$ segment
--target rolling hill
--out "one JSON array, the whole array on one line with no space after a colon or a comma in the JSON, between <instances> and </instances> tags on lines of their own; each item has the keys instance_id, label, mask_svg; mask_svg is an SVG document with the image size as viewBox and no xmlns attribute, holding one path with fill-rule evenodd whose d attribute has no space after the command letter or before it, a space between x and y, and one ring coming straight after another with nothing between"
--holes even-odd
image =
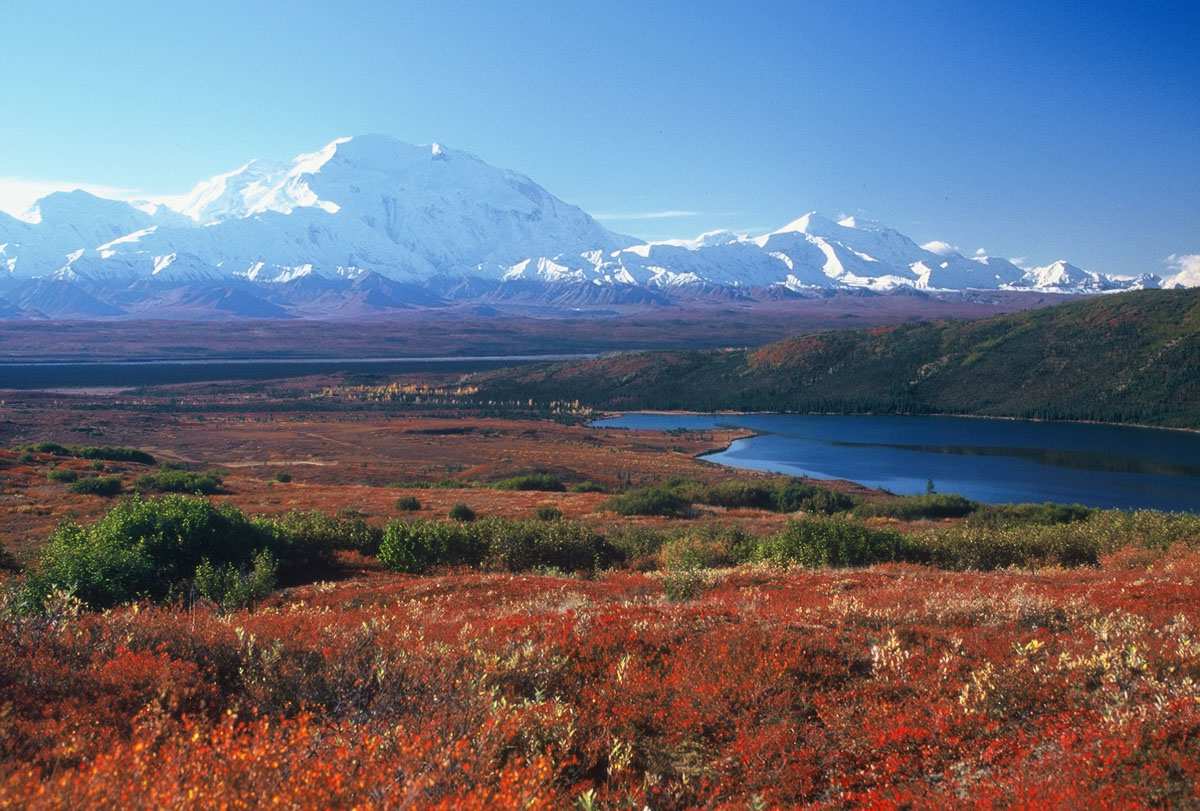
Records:
<instances>
[{"instance_id":1,"label":"rolling hill","mask_svg":"<svg viewBox=\"0 0 1200 811\"><path fill-rule=\"evenodd\" d=\"M947 321L803 335L754 349L623 354L589 361L527 367L480 374L475 379L485 396L496 399L575 400L600 408L771 411L813 413L949 413L1051 419L1093 420L1200 429L1200 290L1151 291L1101 296L1049 308L973 321Z\"/></svg>"}]
</instances>

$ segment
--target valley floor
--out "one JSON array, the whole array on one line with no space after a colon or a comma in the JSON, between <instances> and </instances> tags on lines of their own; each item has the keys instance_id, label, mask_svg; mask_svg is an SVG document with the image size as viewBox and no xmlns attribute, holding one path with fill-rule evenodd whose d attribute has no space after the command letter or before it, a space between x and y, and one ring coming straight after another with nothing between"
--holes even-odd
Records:
<instances>
[{"instance_id":1,"label":"valley floor","mask_svg":"<svg viewBox=\"0 0 1200 811\"><path fill-rule=\"evenodd\" d=\"M1093 565L977 572L895 563L848 569L801 569L755 564L677 569L659 553L591 574L535 569L513 573L437 567L420 576L388 571L376 557L343 550L326 579L277 590L252 608L222 612L206 600L125 606L97 613L55 594L38 614L17 610L21 574L0 575L0 808L254 808L684 808L1046 806L1069 808L1200 805L1200 541L1199 537L1171 545L1106 548ZM703 553L706 527L717 524L758 536L780 531L794 516L764 509L697 505L688 518L627 517L605 510L606 493L500 490L486 483L535 470L617 491L679 478L706 485L756 478L696 458L740 435L731 431L632 434L514 413L489 415L362 403L328 379L70 395L31 392L6 398L0 429L0 538L21 564L32 570L48 536L62 520L94 521L115 503L47 477L55 469L119 478L127 491L153 467L18 449L31 442L134 447L194 471L218 470L224 481L214 499L256 514L300 509L345 514L377 527L401 516L440 520L460 501L482 515L525 519L547 506L591 528L694 534ZM864 525L909 533L958 526L958 520L875 517ZM875 505L885 496L837 482L837 491ZM412 496L418 509L401 514L397 498Z\"/></svg>"}]
</instances>

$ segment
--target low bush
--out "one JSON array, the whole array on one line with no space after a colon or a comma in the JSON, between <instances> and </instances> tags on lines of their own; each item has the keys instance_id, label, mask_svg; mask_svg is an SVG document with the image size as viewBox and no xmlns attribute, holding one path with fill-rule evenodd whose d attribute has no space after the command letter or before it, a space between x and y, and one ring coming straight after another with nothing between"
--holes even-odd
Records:
<instances>
[{"instance_id":1,"label":"low bush","mask_svg":"<svg viewBox=\"0 0 1200 811\"><path fill-rule=\"evenodd\" d=\"M155 458L149 453L132 448L103 446L86 446L72 449L74 455L84 459L125 462L129 462L150 465L155 464Z\"/></svg>"},{"instance_id":2,"label":"low bush","mask_svg":"<svg viewBox=\"0 0 1200 811\"><path fill-rule=\"evenodd\" d=\"M414 496L405 496L398 499L395 504L395 508L399 511L408 512L412 512L419 511L422 506L420 501Z\"/></svg>"},{"instance_id":3,"label":"low bush","mask_svg":"<svg viewBox=\"0 0 1200 811\"><path fill-rule=\"evenodd\" d=\"M602 508L627 516L650 516L685 517L691 513L691 502L673 490L666 487L659 486L637 489L611 497L603 503Z\"/></svg>"},{"instance_id":4,"label":"low bush","mask_svg":"<svg viewBox=\"0 0 1200 811\"><path fill-rule=\"evenodd\" d=\"M460 502L453 505L448 513L448 517L459 522L471 522L475 520L477 516L475 511L468 505Z\"/></svg>"},{"instance_id":5,"label":"low bush","mask_svg":"<svg viewBox=\"0 0 1200 811\"><path fill-rule=\"evenodd\" d=\"M378 554L380 562L394 570L415 574L422 573L435 566L480 565L486 552L472 524L454 521L416 520L391 522L384 531Z\"/></svg>"},{"instance_id":6,"label":"low bush","mask_svg":"<svg viewBox=\"0 0 1200 811\"><path fill-rule=\"evenodd\" d=\"M982 505L958 495L948 494L928 494L916 496L905 496L861 505L854 510L857 517L888 517L907 520L960 517L966 516L976 511Z\"/></svg>"},{"instance_id":7,"label":"low bush","mask_svg":"<svg viewBox=\"0 0 1200 811\"><path fill-rule=\"evenodd\" d=\"M691 601L702 595L707 585L703 574L695 569L691 568L668 571L662 578L662 584L664 595L669 602L675 603Z\"/></svg>"},{"instance_id":8,"label":"low bush","mask_svg":"<svg viewBox=\"0 0 1200 811\"><path fill-rule=\"evenodd\" d=\"M115 476L94 476L76 480L69 486L70 492L107 497L113 497L123 492L123 487L120 478Z\"/></svg>"},{"instance_id":9,"label":"low bush","mask_svg":"<svg viewBox=\"0 0 1200 811\"><path fill-rule=\"evenodd\" d=\"M982 506L967 518L967 523L972 526L999 528L1021 525L1048 525L1068 523L1084 520L1094 513L1092 509L1079 504L1068 505L1051 503L1032 504L1007 504Z\"/></svg>"},{"instance_id":10,"label":"low bush","mask_svg":"<svg viewBox=\"0 0 1200 811\"><path fill-rule=\"evenodd\" d=\"M274 477L274 481L281 483L288 483L292 482L293 478L291 473L284 471L279 471Z\"/></svg>"},{"instance_id":11,"label":"low bush","mask_svg":"<svg viewBox=\"0 0 1200 811\"><path fill-rule=\"evenodd\" d=\"M560 520L563 516L562 511L557 507L553 505L539 505L535 511L535 517L540 520L547 521Z\"/></svg>"},{"instance_id":12,"label":"low bush","mask_svg":"<svg viewBox=\"0 0 1200 811\"><path fill-rule=\"evenodd\" d=\"M232 562L218 567L206 558L197 566L193 581L198 595L215 603L223 611L250 608L270 594L276 586L278 569L278 563L271 553L265 549L259 551L248 565L236 566Z\"/></svg>"},{"instance_id":13,"label":"low bush","mask_svg":"<svg viewBox=\"0 0 1200 811\"><path fill-rule=\"evenodd\" d=\"M669 539L668 535L655 529L634 524L624 524L611 531L607 535L608 542L621 554L624 559L635 563L656 556L662 547Z\"/></svg>"},{"instance_id":14,"label":"low bush","mask_svg":"<svg viewBox=\"0 0 1200 811\"><path fill-rule=\"evenodd\" d=\"M582 524L576 522L512 521L493 518L478 522L477 529L482 545L487 549L484 561L485 568L513 572L525 571L538 567L547 567L566 572L595 570L615 562L621 557L599 534Z\"/></svg>"},{"instance_id":15,"label":"low bush","mask_svg":"<svg viewBox=\"0 0 1200 811\"><path fill-rule=\"evenodd\" d=\"M507 478L493 483L491 487L501 490L561 492L567 488L555 475L543 472L536 472Z\"/></svg>"},{"instance_id":16,"label":"low bush","mask_svg":"<svg viewBox=\"0 0 1200 811\"><path fill-rule=\"evenodd\" d=\"M100 460L137 463L142 464L155 464L155 459L151 454L134 448L106 446L67 446L54 442L41 442L27 445L23 448L28 452L44 453L60 456L68 456L92 460Z\"/></svg>"},{"instance_id":17,"label":"low bush","mask_svg":"<svg viewBox=\"0 0 1200 811\"><path fill-rule=\"evenodd\" d=\"M218 566L247 563L259 549L269 547L269 539L239 511L231 507L218 508L203 499L170 495L155 499L132 498L118 504L101 519L87 527L70 522L60 525L49 539L27 587L38 601L55 589L68 590L90 607L102 608L138 598L163 599L179 583L192 576L203 558Z\"/></svg>"},{"instance_id":18,"label":"low bush","mask_svg":"<svg viewBox=\"0 0 1200 811\"><path fill-rule=\"evenodd\" d=\"M570 492L577 493L600 493L607 492L607 488L602 484L589 480L584 481L573 484L568 488Z\"/></svg>"},{"instance_id":19,"label":"low bush","mask_svg":"<svg viewBox=\"0 0 1200 811\"><path fill-rule=\"evenodd\" d=\"M546 568L562 571L587 571L619 561L623 556L599 534L582 524L564 521L516 520L485 518L473 523L428 520L394 521L385 530L379 553L379 560L391 569L411 573L423 573L436 566L469 566L495 570L515 572Z\"/></svg>"},{"instance_id":20,"label":"low bush","mask_svg":"<svg viewBox=\"0 0 1200 811\"><path fill-rule=\"evenodd\" d=\"M70 483L77 481L79 476L77 471L69 468L56 468L51 470L47 474L47 479L53 482Z\"/></svg>"},{"instance_id":21,"label":"low bush","mask_svg":"<svg viewBox=\"0 0 1200 811\"><path fill-rule=\"evenodd\" d=\"M163 493L214 494L221 491L222 479L219 475L212 473L198 473L175 469L163 469L153 473L142 475L135 482L135 489L144 493L154 492Z\"/></svg>"},{"instance_id":22,"label":"low bush","mask_svg":"<svg viewBox=\"0 0 1200 811\"><path fill-rule=\"evenodd\" d=\"M313 572L332 568L335 562L333 552L337 550L350 550L370 555L377 555L382 538L382 530L369 525L360 517L332 517L318 511L293 511L281 516L269 518L262 517L254 519L257 526L269 533L272 539L272 548L276 550L283 562L281 572L285 580L294 581L311 578Z\"/></svg>"},{"instance_id":23,"label":"low bush","mask_svg":"<svg viewBox=\"0 0 1200 811\"><path fill-rule=\"evenodd\" d=\"M835 517L791 520L781 532L759 539L753 555L758 560L779 565L796 564L812 568L828 567L864 566L877 563L902 560L907 557L906 541L899 532L874 529L855 521Z\"/></svg>"}]
</instances>

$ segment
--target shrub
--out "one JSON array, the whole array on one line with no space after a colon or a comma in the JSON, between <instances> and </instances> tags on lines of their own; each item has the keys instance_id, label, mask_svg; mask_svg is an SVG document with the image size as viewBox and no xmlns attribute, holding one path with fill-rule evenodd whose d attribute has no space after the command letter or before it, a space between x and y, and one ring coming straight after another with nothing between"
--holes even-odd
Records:
<instances>
[{"instance_id":1,"label":"shrub","mask_svg":"<svg viewBox=\"0 0 1200 811\"><path fill-rule=\"evenodd\" d=\"M703 574L694 569L673 570L663 576L662 583L664 594L668 601L675 603L693 600L704 592L706 584Z\"/></svg>"},{"instance_id":2,"label":"shrub","mask_svg":"<svg viewBox=\"0 0 1200 811\"><path fill-rule=\"evenodd\" d=\"M135 489L142 492L209 494L220 492L222 483L221 477L213 473L198 473L172 469L164 469L139 477L135 482Z\"/></svg>"},{"instance_id":3,"label":"shrub","mask_svg":"<svg viewBox=\"0 0 1200 811\"><path fill-rule=\"evenodd\" d=\"M608 534L607 539L610 545L618 551L624 559L631 561L650 558L658 554L661 548L668 540L668 535L652 528L631 524L627 524L619 527Z\"/></svg>"},{"instance_id":4,"label":"shrub","mask_svg":"<svg viewBox=\"0 0 1200 811\"><path fill-rule=\"evenodd\" d=\"M1100 547L1096 540L1068 525L1057 525L1002 528L959 526L929 532L912 539L913 557L945 569L964 570L988 570L1015 566L1032 567L1051 565L1067 566L1094 565L1099 561Z\"/></svg>"},{"instance_id":5,"label":"shrub","mask_svg":"<svg viewBox=\"0 0 1200 811\"><path fill-rule=\"evenodd\" d=\"M608 491L602 484L589 480L585 480L571 485L569 491L575 493L592 493L594 492L601 493Z\"/></svg>"},{"instance_id":6,"label":"shrub","mask_svg":"<svg viewBox=\"0 0 1200 811\"><path fill-rule=\"evenodd\" d=\"M36 456L31 452L25 451L18 456L18 462L24 464L28 464L36 462Z\"/></svg>"},{"instance_id":7,"label":"shrub","mask_svg":"<svg viewBox=\"0 0 1200 811\"><path fill-rule=\"evenodd\" d=\"M370 555L377 554L383 533L360 518L334 518L318 511L292 511L282 516L255 519L255 524L272 538L272 546L283 561L282 574L287 581L294 581L310 577L313 571L332 568L334 564L334 550L351 550Z\"/></svg>"},{"instance_id":8,"label":"shrub","mask_svg":"<svg viewBox=\"0 0 1200 811\"><path fill-rule=\"evenodd\" d=\"M293 479L292 475L288 472L284 471L279 471L274 477L274 481L281 483L290 483Z\"/></svg>"},{"instance_id":9,"label":"shrub","mask_svg":"<svg viewBox=\"0 0 1200 811\"><path fill-rule=\"evenodd\" d=\"M735 561L728 547L718 539L695 535L685 535L673 539L664 544L660 552L665 568L670 570L723 567L733 565Z\"/></svg>"},{"instance_id":10,"label":"shrub","mask_svg":"<svg viewBox=\"0 0 1200 811\"><path fill-rule=\"evenodd\" d=\"M121 480L115 476L106 477L102 476L96 476L76 480L68 488L75 493L110 497L118 495L123 491Z\"/></svg>"},{"instance_id":11,"label":"shrub","mask_svg":"<svg viewBox=\"0 0 1200 811\"><path fill-rule=\"evenodd\" d=\"M622 515L631 516L639 515L648 516L684 517L691 513L691 502L672 490L665 487L648 487L630 491L610 498L603 503L602 507Z\"/></svg>"},{"instance_id":12,"label":"shrub","mask_svg":"<svg viewBox=\"0 0 1200 811\"><path fill-rule=\"evenodd\" d=\"M775 489L763 483L737 480L726 480L707 488L700 499L705 504L730 508L742 507L769 510L776 509L776 494Z\"/></svg>"},{"instance_id":13,"label":"shrub","mask_svg":"<svg viewBox=\"0 0 1200 811\"><path fill-rule=\"evenodd\" d=\"M69 483L75 482L79 477L78 472L72 469L66 468L55 468L47 473L47 479L52 482Z\"/></svg>"},{"instance_id":14,"label":"shrub","mask_svg":"<svg viewBox=\"0 0 1200 811\"><path fill-rule=\"evenodd\" d=\"M407 512L415 512L421 509L421 502L414 496L405 496L398 499L395 504L396 510Z\"/></svg>"},{"instance_id":15,"label":"shrub","mask_svg":"<svg viewBox=\"0 0 1200 811\"><path fill-rule=\"evenodd\" d=\"M88 606L101 608L141 597L164 598L176 584L193 575L202 558L219 565L248 562L257 550L267 547L270 540L235 507L215 507L203 499L172 495L153 499L132 498L118 504L102 518L87 528L70 522L62 524L50 537L28 586L38 600L57 588L71 591Z\"/></svg>"},{"instance_id":16,"label":"shrub","mask_svg":"<svg viewBox=\"0 0 1200 811\"><path fill-rule=\"evenodd\" d=\"M539 505L535 511L535 516L540 520L547 521L560 520L563 516L562 511L557 507L553 505Z\"/></svg>"},{"instance_id":17,"label":"shrub","mask_svg":"<svg viewBox=\"0 0 1200 811\"><path fill-rule=\"evenodd\" d=\"M193 580L198 595L215 602L223 612L249 607L262 600L274 590L277 581L278 563L273 555L265 548L257 553L249 566L237 566L229 562L223 566L215 566L206 558L197 566Z\"/></svg>"},{"instance_id":18,"label":"shrub","mask_svg":"<svg viewBox=\"0 0 1200 811\"><path fill-rule=\"evenodd\" d=\"M87 459L138 463L150 465L155 464L155 458L149 453L132 448L104 446L88 446L71 449L72 455Z\"/></svg>"},{"instance_id":19,"label":"shrub","mask_svg":"<svg viewBox=\"0 0 1200 811\"><path fill-rule=\"evenodd\" d=\"M415 520L411 521L393 521L385 529L379 549L379 560L385 565L395 570L419 575L435 565L480 565L485 551L476 531L472 525L456 521Z\"/></svg>"},{"instance_id":20,"label":"shrub","mask_svg":"<svg viewBox=\"0 0 1200 811\"><path fill-rule=\"evenodd\" d=\"M496 489L503 490L560 492L566 489L563 483L556 477L551 474L543 472L536 472L512 477L495 482L492 486Z\"/></svg>"},{"instance_id":21,"label":"shrub","mask_svg":"<svg viewBox=\"0 0 1200 811\"><path fill-rule=\"evenodd\" d=\"M755 550L755 557L760 560L776 564L796 563L807 567L844 566L863 566L881 562L905 559L906 549L904 537L898 533L890 530L875 530L860 523L841 518L808 518L789 521L784 530L760 540Z\"/></svg>"},{"instance_id":22,"label":"shrub","mask_svg":"<svg viewBox=\"0 0 1200 811\"><path fill-rule=\"evenodd\" d=\"M42 453L64 456L73 455L70 449L63 445L53 442L41 442L27 445L23 449L29 452Z\"/></svg>"},{"instance_id":23,"label":"shrub","mask_svg":"<svg viewBox=\"0 0 1200 811\"><path fill-rule=\"evenodd\" d=\"M1021 504L985 505L968 517L967 524L974 526L1000 528L1017 525L1049 525L1067 523L1083 520L1092 515L1094 511L1087 507L1077 504L1068 505L1049 503L1041 504Z\"/></svg>"},{"instance_id":24,"label":"shrub","mask_svg":"<svg viewBox=\"0 0 1200 811\"><path fill-rule=\"evenodd\" d=\"M466 504L461 502L453 505L448 513L448 517L460 522L471 522L475 520L477 516L474 510Z\"/></svg>"},{"instance_id":25,"label":"shrub","mask_svg":"<svg viewBox=\"0 0 1200 811\"><path fill-rule=\"evenodd\" d=\"M961 496L948 494L926 494L928 495L897 497L883 501L860 505L854 512L858 517L891 517L906 520L913 520L925 518L942 518L966 516L979 509L980 505Z\"/></svg>"},{"instance_id":26,"label":"shrub","mask_svg":"<svg viewBox=\"0 0 1200 811\"><path fill-rule=\"evenodd\" d=\"M538 567L549 567L562 571L587 571L610 564L621 557L603 538L582 523L563 521L512 521L494 518L483 520L476 525L478 536L486 550L485 568L515 572L524 571Z\"/></svg>"}]
</instances>

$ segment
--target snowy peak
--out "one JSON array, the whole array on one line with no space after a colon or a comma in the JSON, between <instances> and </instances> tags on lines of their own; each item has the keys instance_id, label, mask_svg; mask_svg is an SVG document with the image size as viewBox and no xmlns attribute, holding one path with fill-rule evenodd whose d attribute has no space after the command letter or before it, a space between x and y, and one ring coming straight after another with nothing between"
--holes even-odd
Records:
<instances>
[{"instance_id":1,"label":"snowy peak","mask_svg":"<svg viewBox=\"0 0 1200 811\"><path fill-rule=\"evenodd\" d=\"M1107 278L1061 260L1029 271L1005 259L963 255L949 242L935 241L920 245L898 231L860 217L809 212L778 229L754 235L712 230L693 239L642 242L608 231L582 209L564 202L528 177L437 142L416 146L383 134L337 138L315 150L284 161L255 160L196 184L187 194L146 204L107 200L81 191L53 194L38 202L32 223L0 215L0 273L13 277L55 277L55 284L238 284L272 289L315 290L356 279L383 279L403 285L437 287L445 278L485 280L487 284L531 283L648 289L655 300L661 290L717 290L734 297L765 287L801 292L840 289L1000 290L1011 289L1091 293L1160 285L1159 276ZM1178 258L1170 283L1195 285L1200 279L1195 256Z\"/></svg>"}]
</instances>

